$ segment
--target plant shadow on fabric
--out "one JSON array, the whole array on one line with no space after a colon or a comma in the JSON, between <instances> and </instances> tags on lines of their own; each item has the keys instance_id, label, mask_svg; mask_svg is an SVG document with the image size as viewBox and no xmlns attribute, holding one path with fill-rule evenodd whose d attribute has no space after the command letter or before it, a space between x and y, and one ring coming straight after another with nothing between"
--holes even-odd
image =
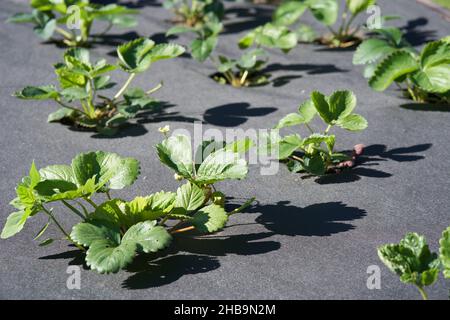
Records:
<instances>
[{"instance_id":1,"label":"plant shadow on fabric","mask_svg":"<svg viewBox=\"0 0 450 320\"><path fill-rule=\"evenodd\" d=\"M156 123L168 121L179 122L188 122L190 123L201 120L191 117L187 117L182 115L178 112L168 112L167 110L176 106L177 105L164 101L159 101L159 109L151 110L138 114L136 118L136 122L127 124L116 134L112 136L103 135L98 133L94 133L91 138L106 139L111 139L129 137L134 137L141 136L147 133L148 131L144 126L144 124L151 123ZM69 130L76 131L86 131L83 129L77 129L79 128L69 126Z\"/></svg>"},{"instance_id":2,"label":"plant shadow on fabric","mask_svg":"<svg viewBox=\"0 0 450 320\"><path fill-rule=\"evenodd\" d=\"M407 21L407 23L403 28L402 26L402 30L405 34L404 37L411 45L415 46L419 46L424 44L428 42L436 40L436 31L430 30L425 30L422 28L428 24L428 19L422 17Z\"/></svg>"},{"instance_id":3,"label":"plant shadow on fabric","mask_svg":"<svg viewBox=\"0 0 450 320\"><path fill-rule=\"evenodd\" d=\"M392 176L393 174L372 168L375 166L379 166L380 162L384 162L390 160L398 162L412 162L424 159L425 156L415 154L417 153L427 151L433 144L421 144L408 147L396 148L388 150L387 145L375 144L369 146L364 149L364 154L357 158L355 167L340 174L336 174L319 177L315 181L320 184L344 183L357 181L361 179L361 177L380 178L387 178Z\"/></svg>"},{"instance_id":4,"label":"plant shadow on fabric","mask_svg":"<svg viewBox=\"0 0 450 320\"><path fill-rule=\"evenodd\" d=\"M122 287L130 289L142 289L162 286L176 281L188 274L195 274L208 272L220 268L220 263L217 256L225 256L229 254L242 255L248 255L261 254L280 249L280 244L275 241L258 241L273 236L272 232L228 236L217 234L209 236L200 236L196 237L194 232L191 232L192 237L185 235L175 238L176 245L167 250L154 254L140 254L126 270L132 274L123 282ZM70 259L69 265L81 265L85 270L89 270L84 261L84 253L77 250L73 250L62 253L41 257L40 259L46 260L61 259Z\"/></svg>"},{"instance_id":5,"label":"plant shadow on fabric","mask_svg":"<svg viewBox=\"0 0 450 320\"><path fill-rule=\"evenodd\" d=\"M209 124L224 127L234 127L242 124L247 122L248 118L253 117L258 117L265 116L276 111L277 109L272 107L268 107L252 108L249 103L230 103L211 108L205 111L203 117L205 122Z\"/></svg>"},{"instance_id":6,"label":"plant shadow on fabric","mask_svg":"<svg viewBox=\"0 0 450 320\"><path fill-rule=\"evenodd\" d=\"M315 204L303 208L290 204L290 201L280 201L275 204L259 204L252 207L248 212L261 214L255 221L261 224L267 229L277 234L292 236L330 236L337 233L344 232L354 229L354 226L348 222L366 217L366 211L355 207L350 207L340 202L332 202Z\"/></svg>"},{"instance_id":7,"label":"plant shadow on fabric","mask_svg":"<svg viewBox=\"0 0 450 320\"><path fill-rule=\"evenodd\" d=\"M439 112L450 112L450 105L442 104L438 104L418 103L407 103L405 104L400 105L401 108L414 111Z\"/></svg>"}]
</instances>

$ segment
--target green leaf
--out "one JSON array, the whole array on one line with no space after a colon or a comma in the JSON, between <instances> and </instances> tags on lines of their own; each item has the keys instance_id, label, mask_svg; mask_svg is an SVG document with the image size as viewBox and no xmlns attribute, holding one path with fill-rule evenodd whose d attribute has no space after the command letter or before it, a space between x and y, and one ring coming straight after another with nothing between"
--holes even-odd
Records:
<instances>
[{"instance_id":1,"label":"green leaf","mask_svg":"<svg viewBox=\"0 0 450 320\"><path fill-rule=\"evenodd\" d=\"M243 54L237 63L238 63L239 67L243 68L244 69L250 69L254 68L258 61L258 57L260 57L266 55L266 51L262 49L255 49L253 50L247 51L247 52Z\"/></svg>"},{"instance_id":2,"label":"green leaf","mask_svg":"<svg viewBox=\"0 0 450 320\"><path fill-rule=\"evenodd\" d=\"M203 190L194 184L189 182L178 188L174 206L177 207L183 208L187 211L193 211L197 209L204 204L205 200L206 200L205 195Z\"/></svg>"},{"instance_id":3,"label":"green leaf","mask_svg":"<svg viewBox=\"0 0 450 320\"><path fill-rule=\"evenodd\" d=\"M211 205L204 207L194 214L192 221L192 223L198 231L205 233L210 233L215 232L221 229L225 226L228 219L228 216L224 209L220 206L215 204L211 204Z\"/></svg>"},{"instance_id":4,"label":"green leaf","mask_svg":"<svg viewBox=\"0 0 450 320\"><path fill-rule=\"evenodd\" d=\"M120 244L120 231L119 227L114 224L104 220L91 220L93 221L80 223L75 225L72 229L70 236L72 240L83 246L88 247L92 245L95 241L108 239L112 243L116 245Z\"/></svg>"},{"instance_id":5,"label":"green leaf","mask_svg":"<svg viewBox=\"0 0 450 320\"><path fill-rule=\"evenodd\" d=\"M358 65L373 63L383 58L396 51L396 48L392 47L386 40L373 38L363 41L357 48L353 57L353 64Z\"/></svg>"},{"instance_id":6,"label":"green leaf","mask_svg":"<svg viewBox=\"0 0 450 320\"><path fill-rule=\"evenodd\" d=\"M158 155L161 162L174 170L183 177L187 178L191 176L193 172L192 150L190 138L184 135L175 135L177 136L172 136L164 140L160 143L156 145Z\"/></svg>"},{"instance_id":7,"label":"green leaf","mask_svg":"<svg viewBox=\"0 0 450 320\"><path fill-rule=\"evenodd\" d=\"M304 24L300 24L296 30L295 31L296 34L299 42L310 43L315 42L313 41L317 38L317 34L316 32L311 26Z\"/></svg>"},{"instance_id":8,"label":"green leaf","mask_svg":"<svg viewBox=\"0 0 450 320\"><path fill-rule=\"evenodd\" d=\"M349 115L344 117L337 120L336 125L337 125L344 129L351 131L360 131L366 129L368 125L367 120L360 115L356 114L351 114Z\"/></svg>"},{"instance_id":9,"label":"green leaf","mask_svg":"<svg viewBox=\"0 0 450 320\"><path fill-rule=\"evenodd\" d=\"M376 0L346 0L346 3L348 8L353 15L356 15L363 12L364 10L365 12L368 8L376 3Z\"/></svg>"},{"instance_id":10,"label":"green leaf","mask_svg":"<svg viewBox=\"0 0 450 320\"><path fill-rule=\"evenodd\" d=\"M16 234L22 230L24 225L26 221L26 217L25 219L22 218L26 215L26 211L19 211L17 212L11 213L8 217L4 226L0 237L3 239L6 239Z\"/></svg>"},{"instance_id":11,"label":"green leaf","mask_svg":"<svg viewBox=\"0 0 450 320\"><path fill-rule=\"evenodd\" d=\"M21 99L30 99L39 100L54 99L56 98L60 95L54 86L40 86L38 87L28 86L23 89L22 90L15 93L13 95Z\"/></svg>"},{"instance_id":12,"label":"green leaf","mask_svg":"<svg viewBox=\"0 0 450 320\"><path fill-rule=\"evenodd\" d=\"M440 251L440 259L444 269L443 272L445 278L450 278L450 227L449 227L442 233L442 237L439 242L440 246L439 253Z\"/></svg>"},{"instance_id":13,"label":"green leaf","mask_svg":"<svg viewBox=\"0 0 450 320\"><path fill-rule=\"evenodd\" d=\"M273 21L278 25L282 25L287 26L295 23L303 14L308 7L306 1L287 1L278 6L273 16Z\"/></svg>"},{"instance_id":14,"label":"green leaf","mask_svg":"<svg viewBox=\"0 0 450 320\"><path fill-rule=\"evenodd\" d=\"M233 142L229 143L224 147L226 151L229 151L240 154L244 154L248 151L253 147L253 141L249 138L245 138L243 139L237 140Z\"/></svg>"},{"instance_id":15,"label":"green leaf","mask_svg":"<svg viewBox=\"0 0 450 320\"><path fill-rule=\"evenodd\" d=\"M61 91L61 95L63 96L65 101L71 102L75 100L80 100L85 99L89 97L89 93L87 92L85 88L75 87L69 87Z\"/></svg>"},{"instance_id":16,"label":"green leaf","mask_svg":"<svg viewBox=\"0 0 450 320\"><path fill-rule=\"evenodd\" d=\"M298 134L293 134L291 135L286 136L279 142L278 149L278 159L285 159L292 155L292 153L299 149L303 144L303 142L301 138Z\"/></svg>"},{"instance_id":17,"label":"green leaf","mask_svg":"<svg viewBox=\"0 0 450 320\"><path fill-rule=\"evenodd\" d=\"M48 166L39 170L40 175L43 181L44 180L62 180L73 183L73 184L77 184L77 181L75 175L71 166L65 165L51 165L53 166Z\"/></svg>"},{"instance_id":18,"label":"green leaf","mask_svg":"<svg viewBox=\"0 0 450 320\"><path fill-rule=\"evenodd\" d=\"M117 48L117 53L120 61L119 66L125 71L131 73L139 73L143 72L149 68L152 62L152 50L155 44L152 40L144 38L139 38L122 45Z\"/></svg>"},{"instance_id":19,"label":"green leaf","mask_svg":"<svg viewBox=\"0 0 450 320\"><path fill-rule=\"evenodd\" d=\"M194 28L181 25L177 25L172 27L165 33L166 37L170 37L169 36L178 34L183 33L192 32L196 30Z\"/></svg>"},{"instance_id":20,"label":"green leaf","mask_svg":"<svg viewBox=\"0 0 450 320\"><path fill-rule=\"evenodd\" d=\"M167 59L171 59L176 57L179 56L185 52L185 48L177 44L169 43L166 43L162 44L155 45L150 54L152 63L153 63L160 60Z\"/></svg>"},{"instance_id":21,"label":"green leaf","mask_svg":"<svg viewBox=\"0 0 450 320\"><path fill-rule=\"evenodd\" d=\"M129 264L134 258L137 247L136 243L128 242L120 245L110 239L101 239L93 242L86 253L86 263L90 268L99 272L100 273L115 273Z\"/></svg>"},{"instance_id":22,"label":"green leaf","mask_svg":"<svg viewBox=\"0 0 450 320\"><path fill-rule=\"evenodd\" d=\"M44 40L47 40L51 38L56 28L56 20L46 13L41 11L37 11L35 15L35 19L36 25L34 28L34 32L40 37Z\"/></svg>"},{"instance_id":23,"label":"green leaf","mask_svg":"<svg viewBox=\"0 0 450 320\"><path fill-rule=\"evenodd\" d=\"M352 113L357 104L357 100L355 95L350 91L336 91L328 98L329 108L332 115L332 119L335 120L346 117Z\"/></svg>"},{"instance_id":24,"label":"green leaf","mask_svg":"<svg viewBox=\"0 0 450 320\"><path fill-rule=\"evenodd\" d=\"M314 175L319 175L317 176L324 175L326 172L326 165L324 161L320 155L316 154L312 156L304 156L303 161L303 168L308 172Z\"/></svg>"},{"instance_id":25,"label":"green leaf","mask_svg":"<svg viewBox=\"0 0 450 320\"><path fill-rule=\"evenodd\" d=\"M400 276L400 280L405 283L411 283L419 286L419 287L431 285L437 280L438 271L440 262L437 254L431 253L424 237L420 236L416 233L409 233L401 240L399 244L390 244L384 245L378 248L378 255L382 262L393 272Z\"/></svg>"},{"instance_id":26,"label":"green leaf","mask_svg":"<svg viewBox=\"0 0 450 320\"><path fill-rule=\"evenodd\" d=\"M310 5L310 9L312 13L315 18L326 26L330 26L336 23L338 16L339 10L339 6L336 0L314 0Z\"/></svg>"},{"instance_id":27,"label":"green leaf","mask_svg":"<svg viewBox=\"0 0 450 320\"><path fill-rule=\"evenodd\" d=\"M328 124L332 124L333 120L335 120L334 116L331 110L330 111L331 108L327 100L328 100L326 96L321 93L317 91L313 91L311 95L311 100L320 116L323 120L324 122Z\"/></svg>"},{"instance_id":28,"label":"green leaf","mask_svg":"<svg viewBox=\"0 0 450 320\"><path fill-rule=\"evenodd\" d=\"M88 179L95 177L97 183L103 183L107 182L107 187L110 189L121 189L132 184L133 184L140 172L139 162L135 159L131 158L123 158L116 154L100 151L95 151L97 152L84 153L77 155L72 162L72 168L78 183L78 185L84 185Z\"/></svg>"},{"instance_id":29,"label":"green leaf","mask_svg":"<svg viewBox=\"0 0 450 320\"><path fill-rule=\"evenodd\" d=\"M299 106L298 112L299 114L303 119L303 123L309 123L314 117L317 113L317 111L314 104L311 99L309 99L303 103Z\"/></svg>"},{"instance_id":30,"label":"green leaf","mask_svg":"<svg viewBox=\"0 0 450 320\"><path fill-rule=\"evenodd\" d=\"M281 119L278 123L275 128L278 129L298 125L304 123L304 119L305 120L300 114L296 113L290 113Z\"/></svg>"},{"instance_id":31,"label":"green leaf","mask_svg":"<svg viewBox=\"0 0 450 320\"><path fill-rule=\"evenodd\" d=\"M221 149L209 155L199 167L195 179L196 182L202 184L209 184L228 179L242 179L246 177L248 171L247 162L239 157L239 154Z\"/></svg>"},{"instance_id":32,"label":"green leaf","mask_svg":"<svg viewBox=\"0 0 450 320\"><path fill-rule=\"evenodd\" d=\"M54 239L50 238L47 239L39 243L39 247L40 245L41 247L49 245L53 243L54 241Z\"/></svg>"},{"instance_id":33,"label":"green leaf","mask_svg":"<svg viewBox=\"0 0 450 320\"><path fill-rule=\"evenodd\" d=\"M48 115L47 122L51 123L52 122L58 122L66 118L70 118L73 117L76 112L71 109L65 108L59 108L58 110Z\"/></svg>"},{"instance_id":34,"label":"green leaf","mask_svg":"<svg viewBox=\"0 0 450 320\"><path fill-rule=\"evenodd\" d=\"M125 244L136 244L138 250L147 253L156 252L169 246L171 242L172 237L164 227L156 225L156 221L144 221L136 224L129 228L123 237L121 247Z\"/></svg>"},{"instance_id":35,"label":"green leaf","mask_svg":"<svg viewBox=\"0 0 450 320\"><path fill-rule=\"evenodd\" d=\"M373 76L369 79L369 84L374 90L379 91L383 91L387 89L395 80L403 76L413 72L417 70L419 66L416 60L409 52L403 51L397 51L385 58L377 67Z\"/></svg>"},{"instance_id":36,"label":"green leaf","mask_svg":"<svg viewBox=\"0 0 450 320\"><path fill-rule=\"evenodd\" d=\"M31 23L35 22L35 18L33 14L25 13L17 13L7 19L6 22L9 23Z\"/></svg>"},{"instance_id":37,"label":"green leaf","mask_svg":"<svg viewBox=\"0 0 450 320\"><path fill-rule=\"evenodd\" d=\"M206 60L208 58L215 48L218 42L217 37L215 36L211 36L205 39L197 39L193 40L190 47L191 47L191 53L192 57L198 61L202 62Z\"/></svg>"}]
</instances>

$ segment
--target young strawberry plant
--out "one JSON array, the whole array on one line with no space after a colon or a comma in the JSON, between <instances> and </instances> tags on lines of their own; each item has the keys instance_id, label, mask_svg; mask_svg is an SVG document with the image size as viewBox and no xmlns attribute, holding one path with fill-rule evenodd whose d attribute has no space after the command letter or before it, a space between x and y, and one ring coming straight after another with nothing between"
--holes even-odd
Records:
<instances>
[{"instance_id":1,"label":"young strawberry plant","mask_svg":"<svg viewBox=\"0 0 450 320\"><path fill-rule=\"evenodd\" d=\"M59 88L52 85L34 87L28 86L14 94L17 98L31 100L54 100L61 108L49 115L48 122L62 122L67 123L91 130L96 130L103 134L112 135L116 133L122 124L133 118L141 111L152 110L158 107L158 102L152 98L151 94L161 87L161 83L156 88L146 91L140 88L129 88L130 84L137 75L145 71L157 60L175 58L184 52L184 48L176 44L155 44L152 40L140 38L117 47L117 53L119 58L118 65L120 69L128 74L128 78L113 97L109 97L99 94L100 91L112 88L115 84L110 81L111 77L107 74L118 68L114 65L109 64L103 59L94 63L90 61L89 50L82 48L71 48L64 55L64 62L55 64L55 70L59 83Z\"/></svg>"},{"instance_id":2,"label":"young strawberry plant","mask_svg":"<svg viewBox=\"0 0 450 320\"><path fill-rule=\"evenodd\" d=\"M289 114L280 120L275 128L278 129L300 125L304 125L309 132L309 136L303 138L298 134L291 134L284 137L272 133L268 138L267 145L260 146L262 152L267 152L268 149L278 151L278 159L285 161L290 171L295 172L306 172L312 175L316 175L320 176L328 173L340 171L341 168L353 166L354 159L347 154L339 153L334 150L336 138L337 137L329 132L333 127L337 126L343 129L354 132L364 130L367 126L367 121L360 115L353 113L357 103L355 95L349 91L336 91L331 96L326 96L317 91L311 93L311 98L300 105L298 112ZM317 114L326 125L324 131L315 131L312 126L311 122ZM359 145L354 148L355 156L362 154L362 146Z\"/></svg>"},{"instance_id":3,"label":"young strawberry plant","mask_svg":"<svg viewBox=\"0 0 450 320\"><path fill-rule=\"evenodd\" d=\"M133 16L139 12L116 4L101 5L90 3L89 0L31 0L30 4L33 9L32 13L18 13L8 19L8 22L17 23L30 23L34 25L34 32L40 37L45 40L55 40L53 37L55 33L62 36L62 42L68 46L84 46L88 45L91 38L91 31L94 21L105 21L107 26L103 33L104 34L113 26L125 27L126 28L136 26L137 22ZM80 30L78 34L76 30Z\"/></svg>"},{"instance_id":4,"label":"young strawberry plant","mask_svg":"<svg viewBox=\"0 0 450 320\"><path fill-rule=\"evenodd\" d=\"M365 65L364 74L364 78L372 78L379 63L391 54L400 50L416 53L415 49L403 38L403 34L400 29L393 27L382 27L384 28L370 30L372 35L361 43L356 50L353 57L353 65Z\"/></svg>"},{"instance_id":5,"label":"young strawberry plant","mask_svg":"<svg viewBox=\"0 0 450 320\"><path fill-rule=\"evenodd\" d=\"M338 0L287 0L280 5L275 12L273 18L274 23L278 25L289 26L295 24L300 18L306 10L309 10L316 20L328 28L329 33L317 39L320 43L325 44L331 47L349 47L354 45L360 41L361 37L359 33L362 25L354 25L354 21L360 14L365 12L371 6L376 4L376 0L346 0L341 19L339 25L335 26L339 19L340 5ZM302 40L307 41L313 40L315 36L315 32L308 26L301 24L297 32Z\"/></svg>"},{"instance_id":6,"label":"young strawberry plant","mask_svg":"<svg viewBox=\"0 0 450 320\"><path fill-rule=\"evenodd\" d=\"M241 49L249 49L236 59L221 55L214 57L213 53L218 43L218 36L222 29L223 25L218 22L209 22L202 26L194 27L175 26L167 31L166 36L189 32L196 34L196 39L191 42L190 51L193 58L200 62L204 62L209 58L216 67L218 72L211 77L221 84L228 84L234 87L246 87L267 84L269 75L263 73L263 68L268 60L268 53L262 48L276 48L281 50L286 53L297 45L297 38L295 34L282 26L276 26L272 24L267 24L254 29L238 42Z\"/></svg>"},{"instance_id":7,"label":"young strawberry plant","mask_svg":"<svg viewBox=\"0 0 450 320\"><path fill-rule=\"evenodd\" d=\"M416 286L424 300L428 300L428 295L425 288L434 284L438 278L442 262L443 268L443 273L445 278L450 278L449 270L450 252L450 227L443 232L440 242L440 256L436 253L431 252L424 237L414 233L409 233L397 244L386 244L378 248L378 255L382 262L394 273L400 276L400 281L407 284L411 284Z\"/></svg>"},{"instance_id":8,"label":"young strawberry plant","mask_svg":"<svg viewBox=\"0 0 450 320\"><path fill-rule=\"evenodd\" d=\"M221 0L164 0L163 5L164 7L173 11L175 15L174 23L189 27L193 27L200 26L210 21L221 21L224 15L224 6Z\"/></svg>"},{"instance_id":9,"label":"young strawberry plant","mask_svg":"<svg viewBox=\"0 0 450 320\"><path fill-rule=\"evenodd\" d=\"M18 210L9 216L1 234L2 239L9 238L22 230L26 221L39 213L47 214L49 220L38 233L35 239L41 238L50 224L55 224L65 238L85 253L86 265L100 273L114 273L126 267L133 260L137 253L154 253L169 246L173 237L180 233L192 230L202 233L212 233L222 229L226 224L230 216L241 211L250 205L254 199L248 201L240 207L229 212L225 211L225 195L215 189L214 183L230 179L244 179L248 170L246 161L240 158L239 153L245 152L249 145L247 141L240 141L230 144L225 144L212 141L204 142L196 153L196 159L205 159L196 163L192 157L190 141L187 136L177 135L166 139L157 146L158 154L162 162L176 171L177 179L187 178L187 181L174 192L161 191L144 197L140 196L128 201L112 197L110 191L130 186L136 180L140 170L138 161L131 158L123 158L115 154L100 151L80 154L76 156L71 165L54 165L37 170L33 162L28 176L22 179L16 189L17 197L10 203ZM70 233L66 231L49 206L56 202L62 203L68 211L79 217L81 221L73 227ZM96 203L99 194L107 195L103 203ZM41 242L41 246L51 244L55 239L50 238Z\"/></svg>"},{"instance_id":10,"label":"young strawberry plant","mask_svg":"<svg viewBox=\"0 0 450 320\"><path fill-rule=\"evenodd\" d=\"M378 64L372 76L369 80L369 84L375 91L385 91L394 81L405 92L406 96L418 102L426 102L450 104L450 36L439 41L432 42L427 44L419 55L414 53L409 50L397 50L386 57Z\"/></svg>"}]
</instances>

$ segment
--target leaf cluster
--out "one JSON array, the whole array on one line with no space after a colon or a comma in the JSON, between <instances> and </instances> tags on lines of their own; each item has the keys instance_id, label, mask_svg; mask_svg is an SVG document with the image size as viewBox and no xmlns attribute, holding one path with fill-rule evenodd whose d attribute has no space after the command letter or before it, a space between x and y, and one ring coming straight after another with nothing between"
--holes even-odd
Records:
<instances>
[{"instance_id":1,"label":"leaf cluster","mask_svg":"<svg viewBox=\"0 0 450 320\"><path fill-rule=\"evenodd\" d=\"M294 172L298 172L303 171L313 175L323 175L331 171L340 163L351 159L348 155L341 153L337 153L334 149L336 140L336 136L330 133L331 128L337 126L343 129L354 132L364 130L367 126L367 121L360 115L353 112L357 104L356 96L350 91L337 91L329 96L327 96L315 90L311 95L311 98L300 105L298 111L287 115L279 121L275 129L279 129L299 125L304 125L308 130L310 135L303 138L298 134L292 134L282 137L277 133L273 133L266 137L267 144L258 147L264 152L277 151L278 159L287 161L288 169ZM318 116L327 127L323 132L317 132L312 129L311 121Z\"/></svg>"},{"instance_id":2,"label":"leaf cluster","mask_svg":"<svg viewBox=\"0 0 450 320\"><path fill-rule=\"evenodd\" d=\"M164 7L173 11L176 16L175 22L183 26L190 27L200 27L206 23L213 21L214 22L220 22L224 15L225 11L223 3L221 0L164 0L163 5Z\"/></svg>"},{"instance_id":3,"label":"leaf cluster","mask_svg":"<svg viewBox=\"0 0 450 320\"><path fill-rule=\"evenodd\" d=\"M424 288L432 285L437 281L442 263L443 269L443 273L446 278L450 277L449 272L450 250L450 226L442 233L442 237L440 241L440 255L430 251L428 246L424 237L416 233L409 233L397 244L389 244L383 245L378 248L378 255L382 262L394 273L398 275L403 283L412 284L416 286L424 299L428 298Z\"/></svg>"},{"instance_id":4,"label":"leaf cluster","mask_svg":"<svg viewBox=\"0 0 450 320\"><path fill-rule=\"evenodd\" d=\"M213 233L223 228L227 222L230 215L237 213L252 203L253 198L239 208L229 212L225 212L225 194L214 190L213 183L229 179L244 179L248 171L247 162L239 157L251 146L246 139L229 144L213 141L206 141L197 149L196 156L202 163L196 164L193 160L188 136L178 135L166 139L156 146L161 161L176 171L178 175L189 180L174 192L161 191L147 196L139 196L130 201L110 197L110 191L124 188L133 184L140 173L139 161L132 158L123 158L116 154L101 151L78 154L72 161L71 165L54 165L37 170L33 162L28 176L24 177L16 188L17 198L10 203L18 210L9 216L1 234L2 239L9 238L22 230L26 221L31 217L41 212L48 215L49 221L39 232L35 239L44 234L49 224L54 223L68 240L86 253L86 264L92 269L102 273L114 273L126 267L134 258L136 254L157 252L169 246L175 234L194 229L201 233ZM46 204L60 202L71 212L81 218L81 222L75 225L70 233L66 232ZM93 196L97 194L106 194L107 200L99 204L95 204ZM43 241L40 245L48 245L55 240L50 238Z\"/></svg>"},{"instance_id":5,"label":"leaf cluster","mask_svg":"<svg viewBox=\"0 0 450 320\"><path fill-rule=\"evenodd\" d=\"M347 47L352 45L358 41L357 36L361 26L352 26L358 15L364 12L371 6L376 4L376 0L345 0L345 7L341 10L340 5L340 1L336 0L286 0L278 7L273 16L274 23L278 25L289 26L296 23L306 11L309 11L316 20L328 28L331 34L329 37L322 37L319 42L335 47ZM314 30L310 27L300 23L297 33L302 41L310 42L316 39ZM335 26L338 21L340 11L343 11L339 26Z\"/></svg>"},{"instance_id":6,"label":"leaf cluster","mask_svg":"<svg viewBox=\"0 0 450 320\"><path fill-rule=\"evenodd\" d=\"M63 38L63 42L69 46L80 46L87 45L90 39L92 26L95 20L103 21L107 22L107 27L103 33L105 33L113 26L128 28L136 26L137 22L133 15L138 14L136 10L129 9L123 6L115 4L102 5L91 3L87 0L31 0L30 4L33 9L31 13L18 13L9 18L7 22L18 23L30 23L34 25L34 32L40 37L45 40L50 40L55 33L59 33ZM70 24L75 24L80 31L78 35L74 29L66 27Z\"/></svg>"},{"instance_id":7,"label":"leaf cluster","mask_svg":"<svg viewBox=\"0 0 450 320\"><path fill-rule=\"evenodd\" d=\"M375 91L384 91L394 82L401 86L403 85L408 94L414 101L425 102L450 103L450 40L448 37L437 41L428 43L419 54L417 54L407 49L399 49L389 54L377 64L373 73L369 80L369 84Z\"/></svg>"},{"instance_id":8,"label":"leaf cluster","mask_svg":"<svg viewBox=\"0 0 450 320\"><path fill-rule=\"evenodd\" d=\"M184 48L176 44L155 44L151 39L139 38L117 47L118 61L116 65L110 64L104 59L94 62L90 61L89 51L84 48L72 48L65 52L63 62L55 64L55 71L59 84L59 88L53 85L37 86L28 86L14 94L17 98L31 100L54 100L61 108L49 115L48 122L54 122L62 121L110 135L115 134L121 125L133 118L141 111L152 110L158 107L158 102L150 95L158 88L146 91L140 88L128 88L131 82L137 74L144 72L156 61L174 58L184 53ZM116 85L111 80L110 73L119 68L129 75L128 79L113 97L109 97L99 94L102 90L110 89Z\"/></svg>"}]
</instances>

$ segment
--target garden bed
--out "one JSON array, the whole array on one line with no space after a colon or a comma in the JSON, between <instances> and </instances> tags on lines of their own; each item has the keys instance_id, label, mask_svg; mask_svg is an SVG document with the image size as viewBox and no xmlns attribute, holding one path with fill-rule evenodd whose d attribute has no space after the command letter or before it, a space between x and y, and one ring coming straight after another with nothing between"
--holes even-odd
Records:
<instances>
[{"instance_id":1,"label":"garden bed","mask_svg":"<svg viewBox=\"0 0 450 320\"><path fill-rule=\"evenodd\" d=\"M60 60L63 51L52 44L44 44L24 25L3 24L0 30L1 118L1 168L0 211L2 222L12 210L8 203L14 196L13 187L28 170L32 159L40 168L55 163L68 163L79 152L103 150L138 159L141 163L141 178L129 189L117 192L118 197L131 198L138 194L148 194L162 190L175 190L178 185L167 168L160 165L154 146L162 140L157 128L168 125L193 131L193 121L202 121L204 129L215 127L223 130L234 127L262 129L276 125L280 118L296 109L314 89L329 94L337 89L350 89L358 96L358 112L369 121L368 129L358 134L342 133L338 147L344 150L363 142L367 147L356 168L347 173L323 179L302 179L301 175L291 173L282 164L276 176L261 176L258 166L250 166L248 178L239 183L223 183L219 186L237 205L254 196L259 202L241 214L233 216L225 229L216 234L199 238L181 235L174 240L177 245L156 255L141 255L124 271L108 276L82 269L80 290L67 290L67 265L83 265L82 254L65 242L57 242L48 247L39 247L31 241L39 228L39 224L28 224L20 235L0 242L0 299L22 298L167 299L413 299L418 297L415 288L404 285L381 264L375 247L390 242L398 242L408 230L424 234L434 252L442 231L449 225L448 173L450 168L448 142L450 108L412 103L393 88L382 93L372 91L363 77L361 68L352 65L353 50L330 49L316 45L299 45L286 55L278 51L270 51L271 59L266 69L274 82L265 86L238 89L218 84L209 77L216 72L212 66L183 57L153 65L151 71L136 78L135 85L150 89L164 80L164 87L154 95L166 103L163 112L151 117L141 117L113 138L86 131L76 131L60 124L46 124L47 116L55 107L49 102L29 102L16 99L10 95L25 86L51 83L54 78L52 64ZM383 13L404 16L396 25L405 26L406 38L419 49L427 42L446 36L450 25L437 14L410 0L380 1ZM140 12L138 27L130 30L113 29L90 53L95 59L106 56L112 61L116 45L139 36L147 36L158 42L166 41L164 34L169 27L170 13L154 1L135 1ZM273 10L271 6L239 5L228 5L224 33L216 50L225 54L238 54L237 40L252 28L270 19ZM3 22L9 15L28 9L20 0L6 0L0 4L0 18ZM369 290L366 285L367 267L378 264L381 269L381 290ZM430 292L430 298L446 299L449 293L444 281L439 281ZM55 211L64 225L72 226L76 220ZM175 42L187 45L189 36L181 35ZM57 236L57 230L49 229L49 234ZM40 216L35 219L45 223L45 218Z\"/></svg>"}]
</instances>

